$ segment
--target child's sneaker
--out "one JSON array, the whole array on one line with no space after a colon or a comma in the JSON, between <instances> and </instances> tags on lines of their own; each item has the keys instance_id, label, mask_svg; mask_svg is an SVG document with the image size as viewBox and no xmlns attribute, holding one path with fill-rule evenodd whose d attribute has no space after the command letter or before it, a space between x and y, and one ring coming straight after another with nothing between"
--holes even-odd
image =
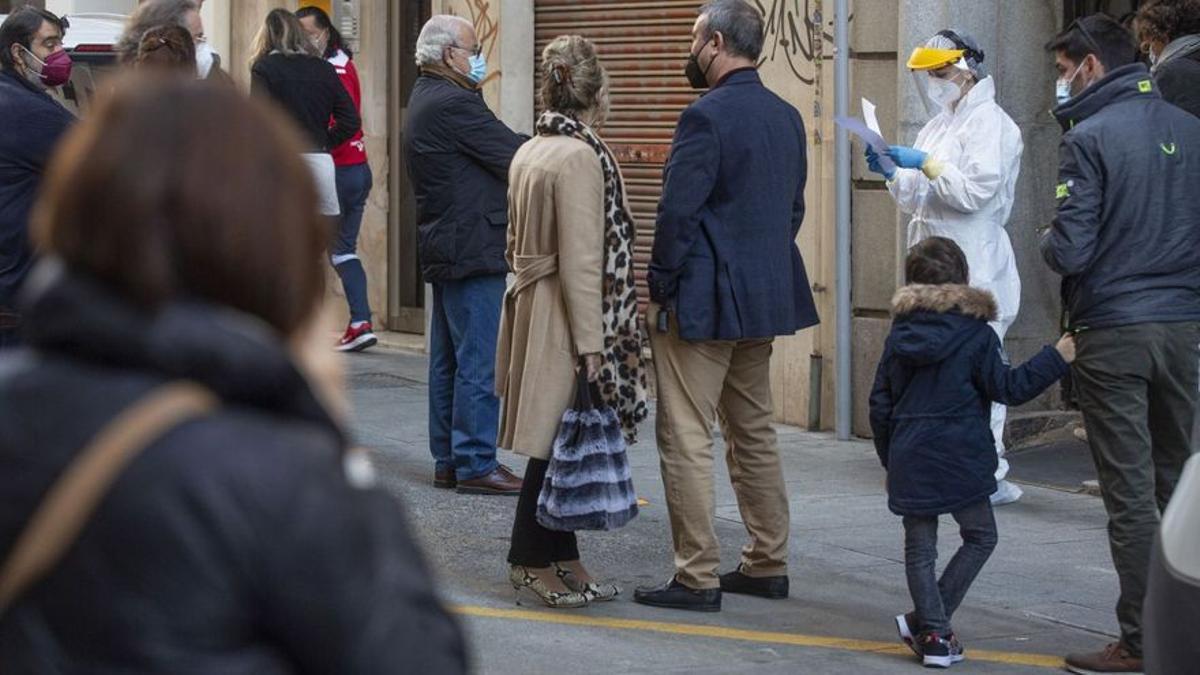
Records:
<instances>
[{"instance_id":1,"label":"child's sneaker","mask_svg":"<svg viewBox=\"0 0 1200 675\"><path fill-rule=\"evenodd\" d=\"M964 651L957 639L952 633L944 638L932 631L922 636L919 645L924 667L948 668L955 663L962 662L965 658Z\"/></svg>"},{"instance_id":2,"label":"child's sneaker","mask_svg":"<svg viewBox=\"0 0 1200 675\"><path fill-rule=\"evenodd\" d=\"M915 630L917 627L916 615L914 611L896 616L895 621L899 636L903 644L910 648L918 657L922 655L916 643L915 634Z\"/></svg>"}]
</instances>

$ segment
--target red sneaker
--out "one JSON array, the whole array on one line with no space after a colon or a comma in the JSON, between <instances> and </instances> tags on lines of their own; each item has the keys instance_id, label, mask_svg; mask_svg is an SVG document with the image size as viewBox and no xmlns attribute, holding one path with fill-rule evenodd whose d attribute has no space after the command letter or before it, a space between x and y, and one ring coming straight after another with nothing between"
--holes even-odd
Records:
<instances>
[{"instance_id":1,"label":"red sneaker","mask_svg":"<svg viewBox=\"0 0 1200 675\"><path fill-rule=\"evenodd\" d=\"M368 321L360 324L348 326L344 334L337 344L336 349L342 352L359 352L367 349L377 344L378 340L372 330L372 326Z\"/></svg>"}]
</instances>

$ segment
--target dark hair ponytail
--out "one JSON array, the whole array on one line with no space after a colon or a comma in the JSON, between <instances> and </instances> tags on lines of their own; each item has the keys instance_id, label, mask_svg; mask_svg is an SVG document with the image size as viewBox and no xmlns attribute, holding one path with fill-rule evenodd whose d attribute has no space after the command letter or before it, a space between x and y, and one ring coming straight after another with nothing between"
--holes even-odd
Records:
<instances>
[{"instance_id":1,"label":"dark hair ponytail","mask_svg":"<svg viewBox=\"0 0 1200 675\"><path fill-rule=\"evenodd\" d=\"M327 59L333 57L339 50L344 51L349 58L353 58L353 54L345 42L329 16L323 9L313 6L308 6L298 10L295 15L301 19L312 17L318 27L329 32L329 38L324 55Z\"/></svg>"}]
</instances>

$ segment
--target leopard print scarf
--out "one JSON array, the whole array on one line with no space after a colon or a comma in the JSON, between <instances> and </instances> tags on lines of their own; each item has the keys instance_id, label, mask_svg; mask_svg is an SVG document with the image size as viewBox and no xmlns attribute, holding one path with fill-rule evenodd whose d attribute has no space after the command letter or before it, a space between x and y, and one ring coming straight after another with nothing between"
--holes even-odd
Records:
<instances>
[{"instance_id":1,"label":"leopard print scarf","mask_svg":"<svg viewBox=\"0 0 1200 675\"><path fill-rule=\"evenodd\" d=\"M575 119L548 110L536 121L537 134L567 136L586 142L597 154L601 163L604 179L605 243L603 286L603 323L605 343L604 357L599 379L600 390L606 404L616 411L627 443L636 442L638 424L648 416L647 379L644 352L645 337L639 319L633 261L636 226L626 203L625 189L617 160L610 150L589 127Z\"/></svg>"}]
</instances>

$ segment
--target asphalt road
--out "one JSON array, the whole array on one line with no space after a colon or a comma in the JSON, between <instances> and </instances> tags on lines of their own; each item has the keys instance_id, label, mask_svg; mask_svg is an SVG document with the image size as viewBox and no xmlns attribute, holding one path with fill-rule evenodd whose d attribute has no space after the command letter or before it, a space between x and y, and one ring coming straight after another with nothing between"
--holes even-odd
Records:
<instances>
[{"instance_id":1,"label":"asphalt road","mask_svg":"<svg viewBox=\"0 0 1200 675\"><path fill-rule=\"evenodd\" d=\"M384 484L404 501L447 601L459 615L469 635L475 669L480 673L862 673L916 672L917 662L897 641L890 617L911 607L903 575L901 524L886 508L880 467L869 443L838 443L828 436L778 428L791 505L791 599L776 601L726 595L722 613L702 614L645 608L629 600L634 586L665 581L671 573L669 531L650 421L630 455L639 494L648 501L639 518L621 531L580 534L581 553L593 573L615 581L625 590L617 601L578 610L556 610L516 605L506 578L505 557L516 498L465 496L433 488L426 432L425 359L416 355L377 350L348 358L348 380L355 408L353 430L358 442L370 448ZM1046 672L1059 666L1063 652L1102 647L1116 632L1117 580L1108 553L1103 506L1096 497L1027 486L1025 500L997 511L1001 543L953 621L969 657L956 671L978 673ZM734 566L745 535L723 465L717 468L718 533L723 541L723 570ZM952 521L946 520L941 541L943 563L958 544ZM519 473L525 460L504 452L500 459Z\"/></svg>"}]
</instances>

